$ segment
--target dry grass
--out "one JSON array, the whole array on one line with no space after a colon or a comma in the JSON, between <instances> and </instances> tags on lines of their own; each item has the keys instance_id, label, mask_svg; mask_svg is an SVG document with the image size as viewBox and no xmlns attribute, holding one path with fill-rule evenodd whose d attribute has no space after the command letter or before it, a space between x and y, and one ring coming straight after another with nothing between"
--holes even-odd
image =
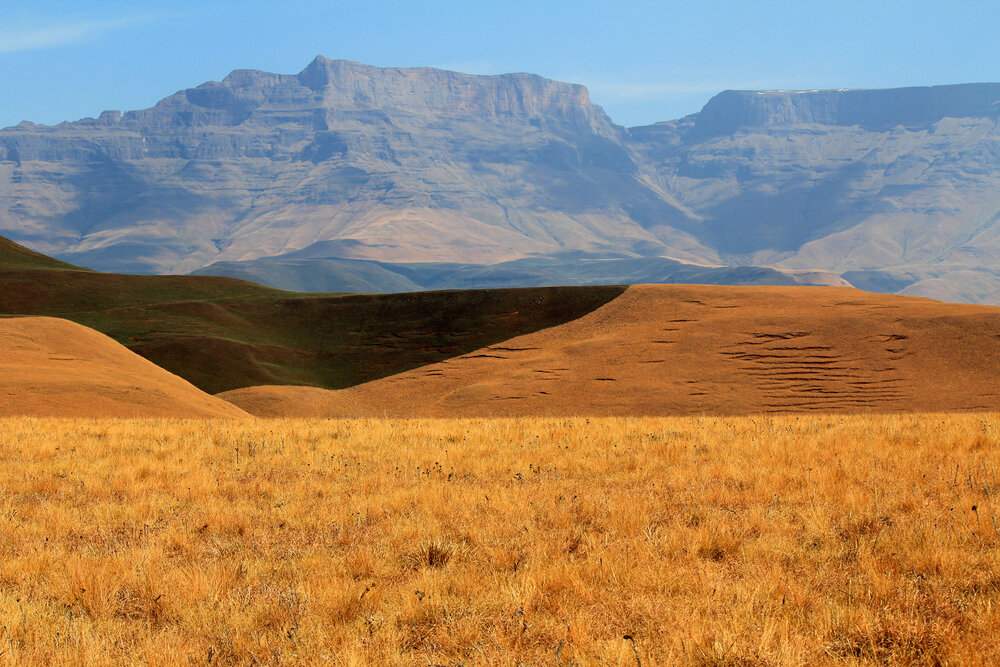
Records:
<instances>
[{"instance_id":1,"label":"dry grass","mask_svg":"<svg viewBox=\"0 0 1000 667\"><path fill-rule=\"evenodd\" d=\"M563 420L403 420L229 422L0 419L0 662L11 664L368 664L511 665L990 664L1000 659L993 642L1000 633L997 493L1000 441L996 414L961 415Z\"/></svg>"}]
</instances>

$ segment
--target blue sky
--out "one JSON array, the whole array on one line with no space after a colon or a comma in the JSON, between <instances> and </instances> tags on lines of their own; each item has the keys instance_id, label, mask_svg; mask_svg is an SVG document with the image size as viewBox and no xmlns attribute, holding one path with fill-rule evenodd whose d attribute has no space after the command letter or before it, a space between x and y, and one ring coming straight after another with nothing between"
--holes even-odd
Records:
<instances>
[{"instance_id":1,"label":"blue sky","mask_svg":"<svg viewBox=\"0 0 1000 667\"><path fill-rule=\"evenodd\" d=\"M383 66L432 66L484 74L524 71L588 85L592 96L618 123L629 126L676 118L698 110L714 93L727 88L820 88L887 87L1000 80L1000 2L975 0L927 1L829 1L657 2L621 0L614 2L496 2L232 1L0 0L0 128L26 119L50 124L95 115L105 109L141 109L178 90L221 78L235 68L253 68L286 73L298 72L317 54Z\"/></svg>"}]
</instances>

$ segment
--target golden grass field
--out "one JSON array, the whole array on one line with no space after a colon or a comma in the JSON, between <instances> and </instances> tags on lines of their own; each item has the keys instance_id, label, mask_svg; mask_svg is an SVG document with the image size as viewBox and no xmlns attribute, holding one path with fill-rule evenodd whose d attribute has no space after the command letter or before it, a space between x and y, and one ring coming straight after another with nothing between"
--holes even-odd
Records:
<instances>
[{"instance_id":1,"label":"golden grass field","mask_svg":"<svg viewBox=\"0 0 1000 667\"><path fill-rule=\"evenodd\" d=\"M996 664L1000 659L1000 571L996 495L1000 462L1000 419L993 413L943 415L431 420L225 421L1 419L0 430L0 664L413 665L631 665Z\"/></svg>"}]
</instances>

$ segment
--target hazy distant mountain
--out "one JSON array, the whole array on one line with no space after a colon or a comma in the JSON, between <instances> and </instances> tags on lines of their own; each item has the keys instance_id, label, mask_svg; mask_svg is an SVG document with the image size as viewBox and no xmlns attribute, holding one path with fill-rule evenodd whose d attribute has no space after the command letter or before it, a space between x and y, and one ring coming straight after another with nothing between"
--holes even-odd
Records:
<instances>
[{"instance_id":1,"label":"hazy distant mountain","mask_svg":"<svg viewBox=\"0 0 1000 667\"><path fill-rule=\"evenodd\" d=\"M107 271L226 273L309 288L389 291L434 285L626 282L631 277L724 280L790 281L788 275L767 268L731 270L718 265L835 271L864 288L974 301L1000 301L997 224L1000 220L1000 83L872 91L723 92L690 117L629 130L613 124L582 87L526 74L475 76L432 69L385 69L319 57L296 76L238 69L223 80L176 93L149 109L46 127L27 123L0 131L0 234L66 260ZM677 269L676 261L704 265Z\"/></svg>"},{"instance_id":2,"label":"hazy distant mountain","mask_svg":"<svg viewBox=\"0 0 1000 667\"><path fill-rule=\"evenodd\" d=\"M646 257L597 259L583 257L569 258L532 257L486 265L451 263L392 263L333 258L297 258L291 255L240 262L218 262L193 273L200 275L229 276L293 291L396 292L448 289L494 289L526 286L621 285L656 283L735 285L794 285L798 284L843 285L849 284L833 274L818 272L796 273L756 266L708 267L684 263L664 258Z\"/></svg>"},{"instance_id":3,"label":"hazy distant mountain","mask_svg":"<svg viewBox=\"0 0 1000 667\"><path fill-rule=\"evenodd\" d=\"M682 244L661 240L678 234L669 223L686 218L661 192L643 181L641 170L623 144L625 132L589 101L586 89L528 74L473 76L432 69L384 69L319 57L296 76L245 70L169 97L150 109L47 127L23 124L0 132L0 233L83 265L117 270L186 272L219 260L244 260L298 250L320 242L339 257L388 261L494 262L566 250L661 255Z\"/></svg>"},{"instance_id":4,"label":"hazy distant mountain","mask_svg":"<svg viewBox=\"0 0 1000 667\"><path fill-rule=\"evenodd\" d=\"M884 90L725 92L715 96L699 113L681 120L630 129L628 144L656 168L658 184L699 217L698 229L687 228L700 242L717 250L723 262L762 263L791 268L818 268L838 272L860 288L952 299L1000 303L1000 84L989 83Z\"/></svg>"}]
</instances>

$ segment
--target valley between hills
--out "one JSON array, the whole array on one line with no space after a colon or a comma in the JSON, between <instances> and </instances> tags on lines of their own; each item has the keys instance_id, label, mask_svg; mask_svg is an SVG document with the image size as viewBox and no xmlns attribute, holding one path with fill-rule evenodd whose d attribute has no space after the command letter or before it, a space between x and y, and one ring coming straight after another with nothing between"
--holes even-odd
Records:
<instances>
[{"instance_id":1,"label":"valley between hills","mask_svg":"<svg viewBox=\"0 0 1000 667\"><path fill-rule=\"evenodd\" d=\"M246 70L166 97L152 108L42 127L28 122L0 133L0 445L0 664L171 665L768 665L995 665L1000 631L1000 425L1000 273L997 269L1000 83L869 91L724 91L693 116L633 129L615 125L582 87L525 74L482 77L425 68L380 68L319 57L296 75Z\"/></svg>"},{"instance_id":2,"label":"valley between hills","mask_svg":"<svg viewBox=\"0 0 1000 667\"><path fill-rule=\"evenodd\" d=\"M1000 370L1000 308L862 292L853 288L662 285L471 290L378 295L326 295L289 293L228 278L181 276L129 276L81 270L4 240L0 249L0 313L24 316L0 320L3 413L85 417L90 396L95 415L141 416L402 417L733 415L778 412L895 412L1000 410L995 380Z\"/></svg>"},{"instance_id":3,"label":"valley between hills","mask_svg":"<svg viewBox=\"0 0 1000 667\"><path fill-rule=\"evenodd\" d=\"M996 516L1000 350L1000 309L835 287L652 285L454 291L374 295L295 294L229 278L108 274L77 268L0 239L0 606L11 664L171 665L195 662L241 665L320 664L334 655L357 664L637 664L849 664L993 663L996 648L981 639L1000 629Z\"/></svg>"}]
</instances>

